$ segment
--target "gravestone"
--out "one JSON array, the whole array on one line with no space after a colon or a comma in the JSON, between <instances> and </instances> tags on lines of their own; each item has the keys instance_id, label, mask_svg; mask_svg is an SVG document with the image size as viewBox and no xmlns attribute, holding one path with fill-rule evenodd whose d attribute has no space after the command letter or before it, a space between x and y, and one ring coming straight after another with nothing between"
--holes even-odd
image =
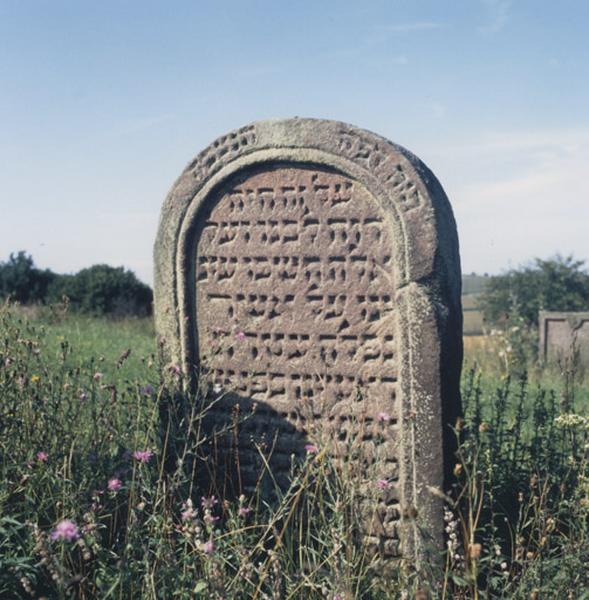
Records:
<instances>
[{"instance_id":1,"label":"gravestone","mask_svg":"<svg viewBox=\"0 0 589 600\"><path fill-rule=\"evenodd\" d=\"M428 536L440 547L443 539L442 503L435 490L442 490L451 473L454 435L451 429L460 411L459 383L462 355L461 274L455 223L447 197L433 174L411 153L374 134L336 121L296 119L256 122L219 138L188 165L170 192L163 207L155 249L155 323L169 361L182 367L188 383L205 370L214 391L225 390L213 403L211 418L226 427L236 410L256 409L232 444L239 446L239 491L250 491L259 470L257 441L264 440L271 449L276 481L287 479L292 455L300 456L312 446L355 468L362 499L360 514L367 541L387 557L415 556ZM232 449L228 446L220 449L221 457Z\"/></svg>"},{"instance_id":2,"label":"gravestone","mask_svg":"<svg viewBox=\"0 0 589 600\"><path fill-rule=\"evenodd\" d=\"M549 363L571 364L572 360L580 368L589 368L589 312L556 312L540 311L539 316L539 341L540 345L539 352L540 358Z\"/></svg>"}]
</instances>

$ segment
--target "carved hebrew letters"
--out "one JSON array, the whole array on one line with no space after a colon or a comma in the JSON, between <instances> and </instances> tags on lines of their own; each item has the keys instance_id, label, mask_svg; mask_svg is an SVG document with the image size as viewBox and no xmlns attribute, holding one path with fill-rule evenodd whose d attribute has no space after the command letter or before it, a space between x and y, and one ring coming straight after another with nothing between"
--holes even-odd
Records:
<instances>
[{"instance_id":1,"label":"carved hebrew letters","mask_svg":"<svg viewBox=\"0 0 589 600\"><path fill-rule=\"evenodd\" d=\"M434 175L413 154L377 135L340 122L297 118L253 123L222 136L197 155L178 178L164 204L155 249L155 319L161 350L167 363L181 366L186 390L205 389L207 411L203 426L208 443L203 463L211 467L210 482L201 474L197 486L212 487L221 496L260 491L271 503L273 490L286 488L290 480L291 466L305 456L305 447L312 443L354 482L360 529L383 556L417 558L432 542L443 548L443 515L440 491L451 476L456 439L452 429L460 412L459 380L462 357L459 254L456 228L450 204Z\"/></svg>"},{"instance_id":2,"label":"carved hebrew letters","mask_svg":"<svg viewBox=\"0 0 589 600\"><path fill-rule=\"evenodd\" d=\"M243 396L269 405L306 434L306 414L318 421L313 426L327 438L339 435L329 446L337 454L347 452L353 434L361 437L365 459L379 462L378 475L393 487L398 477L398 449L394 443L382 444L383 438L394 439L399 420L396 392L397 379L394 288L391 232L375 199L357 183L339 174L320 169L281 167L249 176L215 198L203 224L195 257L196 298L199 354L204 357L216 383ZM399 513L391 501L382 507L382 524L392 539L396 537L394 523ZM388 543L389 553L396 553L397 544ZM347 432L353 419L356 432ZM280 437L274 451L280 452Z\"/></svg>"}]
</instances>

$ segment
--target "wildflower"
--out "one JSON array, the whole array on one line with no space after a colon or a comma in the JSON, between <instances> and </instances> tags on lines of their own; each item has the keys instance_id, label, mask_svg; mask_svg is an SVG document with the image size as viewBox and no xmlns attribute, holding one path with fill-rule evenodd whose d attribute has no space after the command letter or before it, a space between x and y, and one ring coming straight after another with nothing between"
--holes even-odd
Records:
<instances>
[{"instance_id":1,"label":"wildflower","mask_svg":"<svg viewBox=\"0 0 589 600\"><path fill-rule=\"evenodd\" d=\"M138 450L134 451L132 455L134 459L135 459L139 462L144 463L148 463L151 459L153 457L153 453L151 450L147 449L145 450Z\"/></svg>"},{"instance_id":2,"label":"wildflower","mask_svg":"<svg viewBox=\"0 0 589 600\"><path fill-rule=\"evenodd\" d=\"M188 499L182 506L183 509L180 515L183 522L195 519L197 516L197 512L193 508L192 500Z\"/></svg>"},{"instance_id":3,"label":"wildflower","mask_svg":"<svg viewBox=\"0 0 589 600\"><path fill-rule=\"evenodd\" d=\"M508 567L508 566L507 562L503 561L500 566L503 571L506 571Z\"/></svg>"},{"instance_id":4,"label":"wildflower","mask_svg":"<svg viewBox=\"0 0 589 600\"><path fill-rule=\"evenodd\" d=\"M210 510L206 510L204 515L203 520L207 523L211 524L219 520L220 518L219 516L215 516L211 514Z\"/></svg>"},{"instance_id":5,"label":"wildflower","mask_svg":"<svg viewBox=\"0 0 589 600\"><path fill-rule=\"evenodd\" d=\"M249 513L251 512L251 508L242 506L238 510L238 516L242 518L246 518Z\"/></svg>"},{"instance_id":6,"label":"wildflower","mask_svg":"<svg viewBox=\"0 0 589 600\"><path fill-rule=\"evenodd\" d=\"M214 542L211 540L208 541L203 544L203 552L208 555L212 554L214 551Z\"/></svg>"},{"instance_id":7,"label":"wildflower","mask_svg":"<svg viewBox=\"0 0 589 600\"><path fill-rule=\"evenodd\" d=\"M479 542L474 544L470 544L469 547L469 554L470 558L476 560L480 558L482 550L482 546Z\"/></svg>"},{"instance_id":8,"label":"wildflower","mask_svg":"<svg viewBox=\"0 0 589 600\"><path fill-rule=\"evenodd\" d=\"M47 453L43 451L39 451L38 453L37 451L36 458L41 462L47 462L47 461L49 457Z\"/></svg>"},{"instance_id":9,"label":"wildflower","mask_svg":"<svg viewBox=\"0 0 589 600\"><path fill-rule=\"evenodd\" d=\"M380 479L378 480L377 481L377 485L381 490L385 490L389 489L390 485L388 481L385 479Z\"/></svg>"},{"instance_id":10,"label":"wildflower","mask_svg":"<svg viewBox=\"0 0 589 600\"><path fill-rule=\"evenodd\" d=\"M212 509L218 502L218 501L214 495L213 495L209 497L201 497L201 506L205 509Z\"/></svg>"},{"instance_id":11,"label":"wildflower","mask_svg":"<svg viewBox=\"0 0 589 600\"><path fill-rule=\"evenodd\" d=\"M306 444L304 447L305 451L309 454L317 454L319 450L318 450L317 446L316 446L312 444Z\"/></svg>"},{"instance_id":12,"label":"wildflower","mask_svg":"<svg viewBox=\"0 0 589 600\"><path fill-rule=\"evenodd\" d=\"M179 376L183 373L182 372L180 366L175 364L171 364L168 368L169 368L169 371L172 375Z\"/></svg>"},{"instance_id":13,"label":"wildflower","mask_svg":"<svg viewBox=\"0 0 589 600\"><path fill-rule=\"evenodd\" d=\"M40 381L40 377L37 375L32 375L31 377L31 381L32 383L36 383Z\"/></svg>"},{"instance_id":14,"label":"wildflower","mask_svg":"<svg viewBox=\"0 0 589 600\"><path fill-rule=\"evenodd\" d=\"M79 531L77 525L72 521L68 519L64 519L58 523L56 527L51 534L51 540L57 540L73 541L79 538Z\"/></svg>"},{"instance_id":15,"label":"wildflower","mask_svg":"<svg viewBox=\"0 0 589 600\"><path fill-rule=\"evenodd\" d=\"M454 468L453 472L455 476L459 476L461 474L462 470L462 464L458 463L456 463L454 467Z\"/></svg>"},{"instance_id":16,"label":"wildflower","mask_svg":"<svg viewBox=\"0 0 589 600\"><path fill-rule=\"evenodd\" d=\"M116 492L120 490L122 486L122 483L120 479L116 478L112 478L107 482L107 487L109 491Z\"/></svg>"},{"instance_id":17,"label":"wildflower","mask_svg":"<svg viewBox=\"0 0 589 600\"><path fill-rule=\"evenodd\" d=\"M79 396L79 400L82 402L86 401L87 399L87 394L84 392L82 392Z\"/></svg>"},{"instance_id":18,"label":"wildflower","mask_svg":"<svg viewBox=\"0 0 589 600\"><path fill-rule=\"evenodd\" d=\"M333 597L333 600L343 600L343 596L339 595L341 594L336 593Z\"/></svg>"},{"instance_id":19,"label":"wildflower","mask_svg":"<svg viewBox=\"0 0 589 600\"><path fill-rule=\"evenodd\" d=\"M377 416L377 420L381 422L389 422L391 419L390 415L388 413L384 412L379 412Z\"/></svg>"},{"instance_id":20,"label":"wildflower","mask_svg":"<svg viewBox=\"0 0 589 600\"><path fill-rule=\"evenodd\" d=\"M94 381L99 381L103 378L103 374L99 372L96 372L93 376Z\"/></svg>"},{"instance_id":21,"label":"wildflower","mask_svg":"<svg viewBox=\"0 0 589 600\"><path fill-rule=\"evenodd\" d=\"M140 389L140 393L145 396L149 396L153 395L154 391L154 389L152 385L148 384L146 385L141 387Z\"/></svg>"},{"instance_id":22,"label":"wildflower","mask_svg":"<svg viewBox=\"0 0 589 600\"><path fill-rule=\"evenodd\" d=\"M218 384L218 383L213 386L213 391L216 395L217 394L221 393L222 389L222 388L221 384Z\"/></svg>"},{"instance_id":23,"label":"wildflower","mask_svg":"<svg viewBox=\"0 0 589 600\"><path fill-rule=\"evenodd\" d=\"M246 334L242 331L240 330L236 332L235 337L238 341L244 341L246 338Z\"/></svg>"}]
</instances>

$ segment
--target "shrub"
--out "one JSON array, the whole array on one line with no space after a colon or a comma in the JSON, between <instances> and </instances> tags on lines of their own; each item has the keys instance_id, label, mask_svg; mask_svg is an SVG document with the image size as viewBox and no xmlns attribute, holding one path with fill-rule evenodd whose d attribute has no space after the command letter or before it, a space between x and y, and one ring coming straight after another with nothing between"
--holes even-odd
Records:
<instances>
[{"instance_id":1,"label":"shrub","mask_svg":"<svg viewBox=\"0 0 589 600\"><path fill-rule=\"evenodd\" d=\"M73 275L65 275L56 280L50 290L50 295L53 300L58 300L65 296L69 299L70 306L75 310L96 316L104 315L123 316L145 316L151 313L152 301L152 291L147 285L138 280L134 273L121 267L112 267L104 264L100 264L84 269Z\"/></svg>"}]
</instances>

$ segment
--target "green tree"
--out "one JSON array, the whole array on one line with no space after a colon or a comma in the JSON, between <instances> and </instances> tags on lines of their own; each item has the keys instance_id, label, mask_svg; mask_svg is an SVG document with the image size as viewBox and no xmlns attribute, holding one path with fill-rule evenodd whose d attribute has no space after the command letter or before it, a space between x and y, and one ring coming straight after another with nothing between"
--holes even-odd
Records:
<instances>
[{"instance_id":1,"label":"green tree","mask_svg":"<svg viewBox=\"0 0 589 600\"><path fill-rule=\"evenodd\" d=\"M35 267L32 257L24 251L20 251L16 254L11 253L8 261L0 263L0 297L5 298L10 296L14 300L21 303L44 302L49 288L59 276L49 270L41 270Z\"/></svg>"},{"instance_id":2,"label":"green tree","mask_svg":"<svg viewBox=\"0 0 589 600\"><path fill-rule=\"evenodd\" d=\"M502 275L490 277L479 301L487 322L494 323L504 322L517 315L529 325L537 325L539 310L570 311L589 310L589 274L583 269L584 261L575 259L571 256L564 257L558 256L545 260L537 258L529 265L513 269Z\"/></svg>"},{"instance_id":3,"label":"green tree","mask_svg":"<svg viewBox=\"0 0 589 600\"><path fill-rule=\"evenodd\" d=\"M62 276L50 290L50 296L53 301L60 300L63 296L67 296L73 309L82 312L95 315L108 315L123 316L127 315L144 316L150 314L152 305L152 291L150 287L138 280L134 273L121 267L113 267L104 264L100 264L81 270L77 274Z\"/></svg>"}]
</instances>

